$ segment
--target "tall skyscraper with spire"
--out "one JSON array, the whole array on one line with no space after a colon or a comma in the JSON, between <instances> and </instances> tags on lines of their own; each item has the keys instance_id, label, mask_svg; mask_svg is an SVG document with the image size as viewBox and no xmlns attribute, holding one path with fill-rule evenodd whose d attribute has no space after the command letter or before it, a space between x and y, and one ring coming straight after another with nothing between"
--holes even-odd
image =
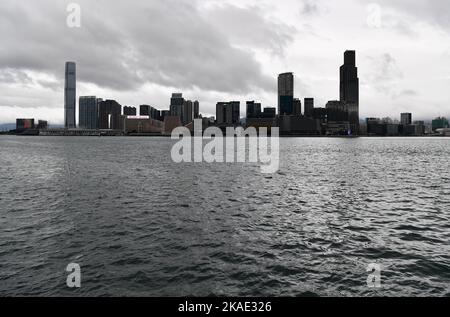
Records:
<instances>
[{"instance_id":1,"label":"tall skyscraper with spire","mask_svg":"<svg viewBox=\"0 0 450 317\"><path fill-rule=\"evenodd\" d=\"M65 69L65 80L64 103L64 108L65 128L70 129L76 128L76 63L72 62L66 62Z\"/></svg>"},{"instance_id":2,"label":"tall skyscraper with spire","mask_svg":"<svg viewBox=\"0 0 450 317\"><path fill-rule=\"evenodd\" d=\"M355 51L346 51L344 54L344 64L340 68L340 101L345 104L348 110L349 118L351 129L353 134L359 134L359 85L358 70L356 66L356 55Z\"/></svg>"}]
</instances>

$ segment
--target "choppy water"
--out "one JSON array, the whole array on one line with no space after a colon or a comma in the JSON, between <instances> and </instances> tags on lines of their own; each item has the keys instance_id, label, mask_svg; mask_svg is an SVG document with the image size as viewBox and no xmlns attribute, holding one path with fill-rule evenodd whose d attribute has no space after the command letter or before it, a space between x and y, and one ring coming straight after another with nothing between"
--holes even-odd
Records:
<instances>
[{"instance_id":1,"label":"choppy water","mask_svg":"<svg viewBox=\"0 0 450 317\"><path fill-rule=\"evenodd\" d=\"M363 138L359 139L281 139L281 170L275 175L264 175L257 164L174 164L170 158L171 140L162 138L91 138L7 137L0 137L0 295L44 295L183 296L187 295L288 296L314 295L329 296L403 296L407 295L450 296L450 139ZM75 290L66 288L66 267L70 262L80 263L82 271L82 288ZM367 265L374 262L382 265L382 288L375 290L367 288Z\"/></svg>"}]
</instances>

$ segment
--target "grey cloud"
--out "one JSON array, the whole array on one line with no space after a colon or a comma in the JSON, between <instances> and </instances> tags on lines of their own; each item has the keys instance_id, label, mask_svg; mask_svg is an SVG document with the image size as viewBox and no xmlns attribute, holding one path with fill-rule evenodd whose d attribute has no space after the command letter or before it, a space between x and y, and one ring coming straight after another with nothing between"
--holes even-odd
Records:
<instances>
[{"instance_id":1,"label":"grey cloud","mask_svg":"<svg viewBox=\"0 0 450 317\"><path fill-rule=\"evenodd\" d=\"M0 81L1 83L12 84L29 85L34 83L33 79L24 71L7 68L0 70Z\"/></svg>"},{"instance_id":2,"label":"grey cloud","mask_svg":"<svg viewBox=\"0 0 450 317\"><path fill-rule=\"evenodd\" d=\"M371 63L372 68L372 72L367 78L368 82L363 83L365 84L374 87L377 91L390 96L394 98L400 94L397 91L397 82L403 78L403 74L397 64L396 59L389 54L390 53L386 53L379 56L373 57L371 56L367 57Z\"/></svg>"},{"instance_id":3,"label":"grey cloud","mask_svg":"<svg viewBox=\"0 0 450 317\"><path fill-rule=\"evenodd\" d=\"M207 14L207 18L210 23L220 26L221 31L231 36L232 42L242 46L250 48L254 47L269 50L272 54L283 55L285 47L292 42L297 31L295 27L286 25L280 22L265 17L261 9L254 6L243 8L238 7L227 4L215 7L209 10Z\"/></svg>"},{"instance_id":4,"label":"grey cloud","mask_svg":"<svg viewBox=\"0 0 450 317\"><path fill-rule=\"evenodd\" d=\"M3 0L0 4L0 34L4 42L8 43L4 49L0 49L0 69L31 70L50 74L62 79L65 60L75 60L78 64L78 77L81 81L93 83L99 86L119 90L133 90L148 82L179 89L195 88L214 91L236 93L257 89L270 90L276 89L273 79L264 74L261 66L249 51L236 47L232 41L236 39L252 38L256 33L268 38L266 48L281 50L290 42L288 27L271 22L260 16L260 12L236 8L229 6L215 9L215 14L225 17L232 12L240 12L242 18L251 17L249 32L228 32L229 28L206 17L195 4L180 0L124 1L78 1L82 9L82 27L71 29L66 26L66 5L70 2L45 0L39 1L23 1Z\"/></svg>"},{"instance_id":5,"label":"grey cloud","mask_svg":"<svg viewBox=\"0 0 450 317\"><path fill-rule=\"evenodd\" d=\"M301 15L316 15L320 13L319 5L318 5L317 1L307 0L303 0L302 3L300 11Z\"/></svg>"},{"instance_id":6,"label":"grey cloud","mask_svg":"<svg viewBox=\"0 0 450 317\"><path fill-rule=\"evenodd\" d=\"M449 32L450 32L450 6L448 0L379 0L375 1L367 0L362 0L363 2L368 3L375 2L379 4L383 7L393 8L401 14L406 14L416 19L420 22L425 22L439 27Z\"/></svg>"}]
</instances>

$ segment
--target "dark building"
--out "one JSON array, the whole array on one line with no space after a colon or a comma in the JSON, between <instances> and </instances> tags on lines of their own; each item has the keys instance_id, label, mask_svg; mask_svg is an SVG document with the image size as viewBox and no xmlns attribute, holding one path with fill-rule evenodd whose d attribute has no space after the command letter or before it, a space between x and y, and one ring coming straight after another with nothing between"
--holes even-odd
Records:
<instances>
[{"instance_id":1,"label":"dark building","mask_svg":"<svg viewBox=\"0 0 450 317\"><path fill-rule=\"evenodd\" d=\"M309 135L311 136L316 135L320 135L321 131L320 123L316 120L302 116L280 116L278 120L279 122L280 134L288 136L289 135L293 136L298 135Z\"/></svg>"},{"instance_id":2,"label":"dark building","mask_svg":"<svg viewBox=\"0 0 450 317\"><path fill-rule=\"evenodd\" d=\"M194 119L199 119L200 117L199 101L195 101L194 104Z\"/></svg>"},{"instance_id":3,"label":"dark building","mask_svg":"<svg viewBox=\"0 0 450 317\"><path fill-rule=\"evenodd\" d=\"M257 118L261 116L261 103L255 103L255 101L247 101L246 106L246 117L249 118Z\"/></svg>"},{"instance_id":4,"label":"dark building","mask_svg":"<svg viewBox=\"0 0 450 317\"><path fill-rule=\"evenodd\" d=\"M405 126L407 125L411 125L412 123L412 114L410 113L402 113L401 116L401 124Z\"/></svg>"},{"instance_id":5,"label":"dark building","mask_svg":"<svg viewBox=\"0 0 450 317\"><path fill-rule=\"evenodd\" d=\"M279 115L292 115L294 111L294 77L293 73L284 73L279 75L278 80L278 103L279 103L278 107Z\"/></svg>"},{"instance_id":6,"label":"dark building","mask_svg":"<svg viewBox=\"0 0 450 317\"><path fill-rule=\"evenodd\" d=\"M35 127L34 119L16 119L16 132L20 132L19 133L27 130L34 129Z\"/></svg>"},{"instance_id":7,"label":"dark building","mask_svg":"<svg viewBox=\"0 0 450 317\"><path fill-rule=\"evenodd\" d=\"M387 131L386 129L386 125L382 123L381 119L377 118L366 118L367 134L367 135L372 136L385 136Z\"/></svg>"},{"instance_id":8,"label":"dark building","mask_svg":"<svg viewBox=\"0 0 450 317\"><path fill-rule=\"evenodd\" d=\"M150 116L151 106L147 105L141 105L140 108L140 116Z\"/></svg>"},{"instance_id":9,"label":"dark building","mask_svg":"<svg viewBox=\"0 0 450 317\"><path fill-rule=\"evenodd\" d=\"M221 102L217 103L216 108L216 116L217 124L223 126L237 126L240 122L240 101L233 101L231 102Z\"/></svg>"},{"instance_id":10,"label":"dark building","mask_svg":"<svg viewBox=\"0 0 450 317\"><path fill-rule=\"evenodd\" d=\"M65 79L64 102L64 111L65 129L76 129L76 63L72 62L67 62L65 66Z\"/></svg>"},{"instance_id":11,"label":"dark building","mask_svg":"<svg viewBox=\"0 0 450 317\"><path fill-rule=\"evenodd\" d=\"M266 108L264 108L264 112L262 114L263 117L266 118L275 118L276 116L276 108L268 107Z\"/></svg>"},{"instance_id":12,"label":"dark building","mask_svg":"<svg viewBox=\"0 0 450 317\"><path fill-rule=\"evenodd\" d=\"M122 122L122 116L121 114L122 110L122 106L114 100L106 100L99 103L99 129L104 129L121 130L123 125Z\"/></svg>"},{"instance_id":13,"label":"dark building","mask_svg":"<svg viewBox=\"0 0 450 317\"><path fill-rule=\"evenodd\" d=\"M340 101L329 101L326 106L327 112L327 121L330 122L330 121L335 122L340 122L349 121L349 116L347 104L344 103Z\"/></svg>"},{"instance_id":14,"label":"dark building","mask_svg":"<svg viewBox=\"0 0 450 317\"><path fill-rule=\"evenodd\" d=\"M183 108L185 101L185 100L183 97L182 93L173 93L171 98L170 105L170 110L171 116L178 116L181 120L183 113Z\"/></svg>"},{"instance_id":15,"label":"dark building","mask_svg":"<svg viewBox=\"0 0 450 317\"><path fill-rule=\"evenodd\" d=\"M165 121L163 120L167 117L170 117L170 110L164 110L160 112L162 113L161 114L160 121Z\"/></svg>"},{"instance_id":16,"label":"dark building","mask_svg":"<svg viewBox=\"0 0 450 317\"><path fill-rule=\"evenodd\" d=\"M302 103L300 99L296 98L293 101L293 115L297 116L301 116L302 114Z\"/></svg>"},{"instance_id":17,"label":"dark building","mask_svg":"<svg viewBox=\"0 0 450 317\"><path fill-rule=\"evenodd\" d=\"M44 120L40 120L39 119L38 124L36 128L39 130L44 130L48 129L48 122Z\"/></svg>"},{"instance_id":18,"label":"dark building","mask_svg":"<svg viewBox=\"0 0 450 317\"><path fill-rule=\"evenodd\" d=\"M349 119L351 129L353 134L359 134L359 85L358 70L356 66L356 55L355 51L346 51L344 54L344 64L340 68L340 101L348 105Z\"/></svg>"},{"instance_id":19,"label":"dark building","mask_svg":"<svg viewBox=\"0 0 450 317\"><path fill-rule=\"evenodd\" d=\"M94 96L83 96L79 98L79 127L82 129L98 129L98 99Z\"/></svg>"},{"instance_id":20,"label":"dark building","mask_svg":"<svg viewBox=\"0 0 450 317\"><path fill-rule=\"evenodd\" d=\"M307 117L313 117L314 102L314 98L305 98L304 101L304 115Z\"/></svg>"},{"instance_id":21,"label":"dark building","mask_svg":"<svg viewBox=\"0 0 450 317\"><path fill-rule=\"evenodd\" d=\"M123 108L123 112L124 116L135 116L137 115L137 111L136 107L132 107L126 106Z\"/></svg>"},{"instance_id":22,"label":"dark building","mask_svg":"<svg viewBox=\"0 0 450 317\"><path fill-rule=\"evenodd\" d=\"M433 120L432 121L432 130L435 131L439 129L442 129L449 128L449 124L448 120L444 117L439 117Z\"/></svg>"}]
</instances>

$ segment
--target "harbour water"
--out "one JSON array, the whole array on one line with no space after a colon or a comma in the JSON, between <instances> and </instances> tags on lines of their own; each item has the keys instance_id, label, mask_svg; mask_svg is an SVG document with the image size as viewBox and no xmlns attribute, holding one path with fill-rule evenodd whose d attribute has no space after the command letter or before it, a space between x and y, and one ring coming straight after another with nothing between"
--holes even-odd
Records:
<instances>
[{"instance_id":1,"label":"harbour water","mask_svg":"<svg viewBox=\"0 0 450 317\"><path fill-rule=\"evenodd\" d=\"M293 138L280 140L280 170L273 175L262 174L258 164L178 164L171 162L170 151L174 141L166 138L24 137L0 136L0 295L85 296L315 296L450 296L450 138L361 138L357 139ZM82 284L80 289L69 289L66 284L68 263L77 263L81 266ZM381 265L381 288L368 288L366 269L371 262Z\"/></svg>"}]
</instances>

